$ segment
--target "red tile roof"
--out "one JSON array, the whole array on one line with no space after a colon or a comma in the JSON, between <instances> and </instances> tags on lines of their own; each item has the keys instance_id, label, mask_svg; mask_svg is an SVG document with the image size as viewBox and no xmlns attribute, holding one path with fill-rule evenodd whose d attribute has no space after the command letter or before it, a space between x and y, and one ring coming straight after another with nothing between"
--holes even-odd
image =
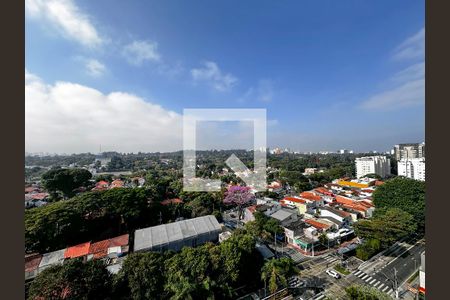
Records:
<instances>
[{"instance_id":1,"label":"red tile roof","mask_svg":"<svg viewBox=\"0 0 450 300\"><path fill-rule=\"evenodd\" d=\"M37 269L42 259L42 255L40 254L31 254L33 255L29 255L25 256L25 272L29 272Z\"/></svg>"},{"instance_id":2,"label":"red tile roof","mask_svg":"<svg viewBox=\"0 0 450 300\"><path fill-rule=\"evenodd\" d=\"M123 235L109 239L109 247L121 246L125 246L128 245L129 241L129 235L127 234L125 234Z\"/></svg>"},{"instance_id":3,"label":"red tile roof","mask_svg":"<svg viewBox=\"0 0 450 300\"><path fill-rule=\"evenodd\" d=\"M350 205L355 203L355 200L342 196L338 195L336 195L336 201L337 203L346 204L350 204Z\"/></svg>"},{"instance_id":4,"label":"red tile roof","mask_svg":"<svg viewBox=\"0 0 450 300\"><path fill-rule=\"evenodd\" d=\"M327 229L332 226L331 225L325 224L312 219L309 219L305 220L305 222L318 229Z\"/></svg>"},{"instance_id":5,"label":"red tile roof","mask_svg":"<svg viewBox=\"0 0 450 300\"><path fill-rule=\"evenodd\" d=\"M307 203L307 201L303 199L292 197L286 197L280 201L286 200L284 201L290 201L296 203L303 203L301 204Z\"/></svg>"},{"instance_id":6,"label":"red tile roof","mask_svg":"<svg viewBox=\"0 0 450 300\"><path fill-rule=\"evenodd\" d=\"M356 210L362 212L367 212L368 208L362 205L358 204L343 204L344 207L348 209Z\"/></svg>"},{"instance_id":7,"label":"red tile roof","mask_svg":"<svg viewBox=\"0 0 450 300\"><path fill-rule=\"evenodd\" d=\"M178 198L173 198L175 199L167 199L162 201L161 204L164 205L176 204L180 204L184 202L182 200Z\"/></svg>"},{"instance_id":8,"label":"red tile roof","mask_svg":"<svg viewBox=\"0 0 450 300\"><path fill-rule=\"evenodd\" d=\"M70 247L67 248L64 254L64 258L74 258L87 255L88 253L89 255L90 242L86 242L81 244Z\"/></svg>"},{"instance_id":9,"label":"red tile roof","mask_svg":"<svg viewBox=\"0 0 450 300\"><path fill-rule=\"evenodd\" d=\"M94 256L94 258L98 258L103 257L107 255L107 251L109 247L109 240L105 240L101 241L93 243L90 245L88 254L93 254Z\"/></svg>"},{"instance_id":10,"label":"red tile roof","mask_svg":"<svg viewBox=\"0 0 450 300\"><path fill-rule=\"evenodd\" d=\"M30 193L34 191L38 191L39 189L39 188L32 186L28 187L25 187L25 193Z\"/></svg>"},{"instance_id":11,"label":"red tile roof","mask_svg":"<svg viewBox=\"0 0 450 300\"><path fill-rule=\"evenodd\" d=\"M110 188L119 188L124 186L124 182L121 180L115 180L113 181L112 182Z\"/></svg>"},{"instance_id":12,"label":"red tile roof","mask_svg":"<svg viewBox=\"0 0 450 300\"><path fill-rule=\"evenodd\" d=\"M28 195L34 200L42 200L48 197L50 195L47 193L36 193Z\"/></svg>"},{"instance_id":13,"label":"red tile roof","mask_svg":"<svg viewBox=\"0 0 450 300\"><path fill-rule=\"evenodd\" d=\"M299 194L301 195L300 196L309 200L318 201L322 200L321 196L315 194L311 192L303 192Z\"/></svg>"},{"instance_id":14,"label":"red tile roof","mask_svg":"<svg viewBox=\"0 0 450 300\"><path fill-rule=\"evenodd\" d=\"M251 206L247 207L247 208L252 214L256 211L257 205L255 205Z\"/></svg>"},{"instance_id":15,"label":"red tile roof","mask_svg":"<svg viewBox=\"0 0 450 300\"><path fill-rule=\"evenodd\" d=\"M93 243L90 245L88 254L93 254L95 259L96 258L101 258L107 256L108 252L108 248L113 247L121 246L125 246L128 245L129 239L129 234L125 234L120 236L105 240Z\"/></svg>"}]
</instances>

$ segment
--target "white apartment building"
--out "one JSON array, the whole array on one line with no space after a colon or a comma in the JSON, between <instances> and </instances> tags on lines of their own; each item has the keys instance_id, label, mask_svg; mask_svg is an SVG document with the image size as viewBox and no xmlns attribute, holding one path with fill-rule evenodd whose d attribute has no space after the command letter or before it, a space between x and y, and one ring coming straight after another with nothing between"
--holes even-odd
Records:
<instances>
[{"instance_id":1,"label":"white apartment building","mask_svg":"<svg viewBox=\"0 0 450 300\"><path fill-rule=\"evenodd\" d=\"M409 178L418 180L425 181L425 158L414 158L410 159L403 159L399 161L397 167L399 176L404 176Z\"/></svg>"},{"instance_id":2,"label":"white apartment building","mask_svg":"<svg viewBox=\"0 0 450 300\"><path fill-rule=\"evenodd\" d=\"M425 157L425 143L423 142L421 143L417 143L399 144L394 146L394 152L396 160L399 161L403 159L421 158Z\"/></svg>"},{"instance_id":3,"label":"white apartment building","mask_svg":"<svg viewBox=\"0 0 450 300\"><path fill-rule=\"evenodd\" d=\"M363 177L369 174L376 174L382 177L385 177L391 174L390 169L390 159L385 156L369 156L365 157L355 158L356 170L356 174L357 178Z\"/></svg>"}]
</instances>

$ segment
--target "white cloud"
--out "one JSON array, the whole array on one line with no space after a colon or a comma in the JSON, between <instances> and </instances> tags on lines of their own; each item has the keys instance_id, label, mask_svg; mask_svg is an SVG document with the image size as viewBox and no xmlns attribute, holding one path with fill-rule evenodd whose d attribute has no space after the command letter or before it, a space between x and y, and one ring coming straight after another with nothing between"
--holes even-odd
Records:
<instances>
[{"instance_id":1,"label":"white cloud","mask_svg":"<svg viewBox=\"0 0 450 300\"><path fill-rule=\"evenodd\" d=\"M54 152L58 153L97 152L100 144L104 150L114 150L124 152L151 151L172 151L182 149L182 122L181 115L165 109L158 105L148 102L137 96L122 92L113 92L106 95L95 89L78 84L67 82L58 82L54 84L47 84L37 77L25 70L25 122L26 152Z\"/></svg>"},{"instance_id":2,"label":"white cloud","mask_svg":"<svg viewBox=\"0 0 450 300\"><path fill-rule=\"evenodd\" d=\"M423 79L425 76L425 63L423 62L419 62L421 63L414 64L400 71L394 75L391 79L394 82L401 83L417 79Z\"/></svg>"},{"instance_id":3,"label":"white cloud","mask_svg":"<svg viewBox=\"0 0 450 300\"><path fill-rule=\"evenodd\" d=\"M211 61L207 61L203 63L203 67L191 70L191 75L195 81L203 81L207 82L215 89L219 91L228 91L237 83L238 79L231 74L230 73L224 74L220 69L216 63Z\"/></svg>"},{"instance_id":4,"label":"white cloud","mask_svg":"<svg viewBox=\"0 0 450 300\"><path fill-rule=\"evenodd\" d=\"M257 100L258 101L267 103L272 101L274 96L274 85L272 80L266 79L261 79L256 86L257 87L250 87L246 92L239 100L237 101L242 103L244 102Z\"/></svg>"},{"instance_id":5,"label":"white cloud","mask_svg":"<svg viewBox=\"0 0 450 300\"><path fill-rule=\"evenodd\" d=\"M416 79L418 80L409 81L399 86L392 89L375 95L370 98L362 103L361 107L365 109L372 110L392 110L404 108L414 106L423 105L425 100L425 81L422 79Z\"/></svg>"},{"instance_id":6,"label":"white cloud","mask_svg":"<svg viewBox=\"0 0 450 300\"><path fill-rule=\"evenodd\" d=\"M88 74L93 77L99 77L103 75L106 71L106 68L104 64L95 59L86 59L85 62L85 67Z\"/></svg>"},{"instance_id":7,"label":"white cloud","mask_svg":"<svg viewBox=\"0 0 450 300\"><path fill-rule=\"evenodd\" d=\"M142 65L146 61L151 61L155 62L160 61L160 55L158 52L158 43L150 41L145 41L134 41L128 45L124 46L122 53L126 59L130 64L138 66Z\"/></svg>"},{"instance_id":8,"label":"white cloud","mask_svg":"<svg viewBox=\"0 0 450 300\"><path fill-rule=\"evenodd\" d=\"M82 12L75 4L72 0L26 0L25 4L27 16L32 18L45 20L56 28L64 37L75 41L87 47L92 48L98 47L103 41L87 15Z\"/></svg>"},{"instance_id":9,"label":"white cloud","mask_svg":"<svg viewBox=\"0 0 450 300\"><path fill-rule=\"evenodd\" d=\"M408 38L397 47L394 52L393 58L397 60L404 60L420 58L423 59L425 54L425 30L426 29L422 28L414 35Z\"/></svg>"}]
</instances>

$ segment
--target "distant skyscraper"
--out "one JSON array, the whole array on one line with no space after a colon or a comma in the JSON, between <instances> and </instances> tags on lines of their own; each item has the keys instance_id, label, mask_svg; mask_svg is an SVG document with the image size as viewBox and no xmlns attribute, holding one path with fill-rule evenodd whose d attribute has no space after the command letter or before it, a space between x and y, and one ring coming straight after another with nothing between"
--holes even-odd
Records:
<instances>
[{"instance_id":1,"label":"distant skyscraper","mask_svg":"<svg viewBox=\"0 0 450 300\"><path fill-rule=\"evenodd\" d=\"M394 146L395 157L398 161L402 159L406 159L419 158L425 157L425 144L424 142L422 143L415 143L399 144Z\"/></svg>"},{"instance_id":2,"label":"distant skyscraper","mask_svg":"<svg viewBox=\"0 0 450 300\"><path fill-rule=\"evenodd\" d=\"M390 159L385 156L369 156L365 157L355 158L356 169L356 173L357 179L369 174L376 174L382 177L386 177L386 176L391 174L390 171Z\"/></svg>"}]
</instances>

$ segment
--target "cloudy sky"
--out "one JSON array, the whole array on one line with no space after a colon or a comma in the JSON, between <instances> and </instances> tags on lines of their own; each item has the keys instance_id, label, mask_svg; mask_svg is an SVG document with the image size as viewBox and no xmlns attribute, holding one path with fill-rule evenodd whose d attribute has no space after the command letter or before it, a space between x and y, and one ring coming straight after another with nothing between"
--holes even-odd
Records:
<instances>
[{"instance_id":1,"label":"cloudy sky","mask_svg":"<svg viewBox=\"0 0 450 300\"><path fill-rule=\"evenodd\" d=\"M213 1L146 1L26 0L26 59L25 82L26 120L26 151L60 153L98 152L99 148L124 152L180 150L182 146L182 114L184 108L266 108L268 121L267 135L269 147L280 146L302 151L334 150L345 148L360 151L374 150L385 151L397 143L424 141L424 1L381 0L377 1ZM197 128L199 148L219 148L251 147L252 127L247 124L221 124L210 122Z\"/></svg>"}]
</instances>

